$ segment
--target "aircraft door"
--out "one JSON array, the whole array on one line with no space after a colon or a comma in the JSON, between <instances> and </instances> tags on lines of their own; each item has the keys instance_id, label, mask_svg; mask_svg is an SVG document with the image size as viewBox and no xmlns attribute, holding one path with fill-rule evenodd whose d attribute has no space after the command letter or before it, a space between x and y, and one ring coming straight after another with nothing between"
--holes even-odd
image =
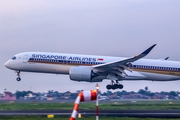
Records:
<instances>
[{"instance_id":1,"label":"aircraft door","mask_svg":"<svg viewBox=\"0 0 180 120\"><path fill-rule=\"evenodd\" d=\"M66 65L68 65L68 58L66 56L63 60L63 64Z\"/></svg>"},{"instance_id":2,"label":"aircraft door","mask_svg":"<svg viewBox=\"0 0 180 120\"><path fill-rule=\"evenodd\" d=\"M23 63L27 63L28 61L28 55L24 55L23 59Z\"/></svg>"}]
</instances>

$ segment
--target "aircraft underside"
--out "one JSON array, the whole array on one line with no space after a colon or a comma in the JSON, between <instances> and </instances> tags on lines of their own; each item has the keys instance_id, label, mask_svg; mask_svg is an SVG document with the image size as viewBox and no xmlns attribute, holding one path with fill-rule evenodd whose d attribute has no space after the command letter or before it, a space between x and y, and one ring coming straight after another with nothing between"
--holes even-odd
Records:
<instances>
[{"instance_id":1,"label":"aircraft underside","mask_svg":"<svg viewBox=\"0 0 180 120\"><path fill-rule=\"evenodd\" d=\"M85 80L81 80L80 82L102 82L104 80L110 80L111 82L106 87L108 90L113 89L113 90L118 89L123 89L123 85L119 83L121 82L119 81L128 80L134 81L138 80L142 80L157 81L167 81L178 80L180 79L179 76L165 75L161 74L157 74L145 72L140 72L134 71L130 72L126 70L127 75L123 77L117 75L113 73L106 75L100 75L93 78L89 81ZM21 69L21 71L17 71L17 76L19 76L15 79L18 81L21 81L20 72L31 72L42 73L59 74L65 74L69 75L69 71L71 67L71 66L57 66L51 67L48 65L43 65L43 69L41 68L42 64L37 64L33 66L35 67L31 67L31 69L25 70ZM76 79L75 81L77 81Z\"/></svg>"}]
</instances>

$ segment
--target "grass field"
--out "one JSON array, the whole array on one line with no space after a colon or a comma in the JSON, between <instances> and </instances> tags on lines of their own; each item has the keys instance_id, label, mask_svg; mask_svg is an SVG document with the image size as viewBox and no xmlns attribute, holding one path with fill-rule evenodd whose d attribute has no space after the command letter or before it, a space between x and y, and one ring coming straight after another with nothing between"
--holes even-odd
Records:
<instances>
[{"instance_id":1,"label":"grass field","mask_svg":"<svg viewBox=\"0 0 180 120\"><path fill-rule=\"evenodd\" d=\"M99 108L103 110L107 109L110 110L112 109L115 110L119 109L134 110L149 109L153 110L154 109L158 110L159 109L163 110L170 109L180 109L180 101L139 101L135 102L127 101L119 101L117 102L112 102L104 103L104 102L99 104ZM61 109L72 110L74 105L73 103L1 103L0 101L0 110L48 110L56 110ZM80 108L87 109L95 109L95 102L92 102L88 103L81 103Z\"/></svg>"},{"instance_id":2,"label":"grass field","mask_svg":"<svg viewBox=\"0 0 180 120\"><path fill-rule=\"evenodd\" d=\"M13 117L0 117L0 120L50 120L50 119L44 116L17 116ZM119 117L99 117L100 120L180 120L180 119L172 119L156 118L131 118L121 117L123 118ZM94 120L97 118L93 117L84 117L80 118L76 118L76 120ZM69 117L54 117L56 118L51 118L51 120L69 120Z\"/></svg>"},{"instance_id":3,"label":"grass field","mask_svg":"<svg viewBox=\"0 0 180 120\"><path fill-rule=\"evenodd\" d=\"M104 103L106 102L100 102L100 106L99 104L100 109L104 109L115 110L119 109L122 110L122 109L127 110L136 110L147 109L151 110L154 109L158 110L159 109L163 110L170 109L180 109L180 101L113 101L115 102L110 102ZM3 103L5 102L0 102L0 110L64 110L72 110L74 105L73 103L17 103L9 102ZM45 116L0 116L0 120L48 120L50 119ZM114 117L101 117L100 115L100 120L180 120L180 118L178 119L174 119L156 118L134 118ZM95 109L95 102L92 102L88 103L81 103L80 108L81 109ZM67 120L70 118L65 116L64 117L60 116L54 116L56 117L51 120ZM95 120L95 117L83 117L82 115L82 118L77 118L77 120Z\"/></svg>"}]
</instances>

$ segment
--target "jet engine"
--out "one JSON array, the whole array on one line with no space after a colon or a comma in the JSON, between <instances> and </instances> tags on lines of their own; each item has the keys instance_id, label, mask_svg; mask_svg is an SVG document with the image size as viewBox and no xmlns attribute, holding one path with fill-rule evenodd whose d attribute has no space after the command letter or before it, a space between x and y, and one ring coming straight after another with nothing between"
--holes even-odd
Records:
<instances>
[{"instance_id":1,"label":"jet engine","mask_svg":"<svg viewBox=\"0 0 180 120\"><path fill-rule=\"evenodd\" d=\"M92 82L93 73L91 68L89 67L83 67L79 66L81 67L71 67L69 73L70 79L76 81L83 81Z\"/></svg>"}]
</instances>

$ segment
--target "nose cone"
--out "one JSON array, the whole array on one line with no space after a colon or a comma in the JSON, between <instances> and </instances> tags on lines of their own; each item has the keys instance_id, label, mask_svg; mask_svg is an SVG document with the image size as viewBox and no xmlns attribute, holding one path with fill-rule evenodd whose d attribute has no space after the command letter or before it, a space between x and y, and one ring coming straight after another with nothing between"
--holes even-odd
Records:
<instances>
[{"instance_id":1,"label":"nose cone","mask_svg":"<svg viewBox=\"0 0 180 120\"><path fill-rule=\"evenodd\" d=\"M5 67L9 68L10 66L10 62L8 61L4 64L5 66Z\"/></svg>"}]
</instances>

